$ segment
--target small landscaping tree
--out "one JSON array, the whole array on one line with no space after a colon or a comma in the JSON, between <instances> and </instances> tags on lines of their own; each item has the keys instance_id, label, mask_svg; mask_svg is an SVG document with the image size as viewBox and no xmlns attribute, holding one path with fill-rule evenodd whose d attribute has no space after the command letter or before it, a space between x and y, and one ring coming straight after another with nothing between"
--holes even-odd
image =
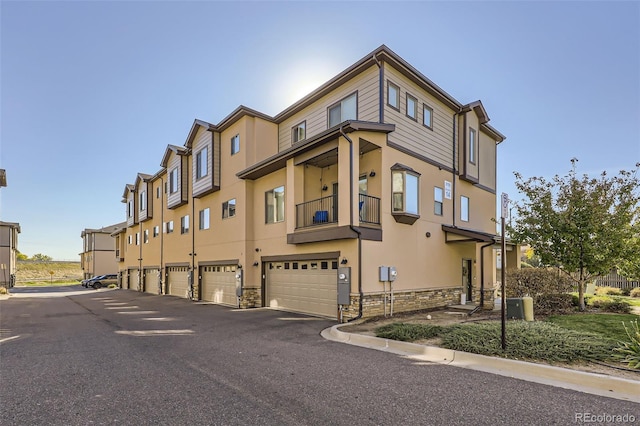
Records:
<instances>
[{"instance_id":1,"label":"small landscaping tree","mask_svg":"<svg viewBox=\"0 0 640 426\"><path fill-rule=\"evenodd\" d=\"M626 258L629 252L629 242L634 236L634 227L639 221L640 182L637 176L639 163L633 171L621 170L619 175L611 178L604 172L596 179L585 175L579 177L576 172L577 159L572 159L572 169L567 176L555 176L550 180L540 177L525 179L516 171L516 186L525 199L516 204L517 217L514 226L510 228L510 234L515 241L529 244L545 265L557 266L578 285L580 311L585 309L584 292L587 282L607 273Z\"/></svg>"}]
</instances>

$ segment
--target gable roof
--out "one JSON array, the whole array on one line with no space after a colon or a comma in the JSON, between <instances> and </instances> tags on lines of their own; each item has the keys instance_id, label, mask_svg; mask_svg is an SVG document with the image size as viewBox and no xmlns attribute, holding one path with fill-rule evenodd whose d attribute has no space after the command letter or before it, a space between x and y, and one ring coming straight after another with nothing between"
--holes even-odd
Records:
<instances>
[{"instance_id":1,"label":"gable roof","mask_svg":"<svg viewBox=\"0 0 640 426\"><path fill-rule=\"evenodd\" d=\"M174 154L181 155L187 155L189 151L187 148L169 144L166 150L162 160L161 165L164 168L166 168L168 163L169 158L172 153Z\"/></svg>"}]
</instances>

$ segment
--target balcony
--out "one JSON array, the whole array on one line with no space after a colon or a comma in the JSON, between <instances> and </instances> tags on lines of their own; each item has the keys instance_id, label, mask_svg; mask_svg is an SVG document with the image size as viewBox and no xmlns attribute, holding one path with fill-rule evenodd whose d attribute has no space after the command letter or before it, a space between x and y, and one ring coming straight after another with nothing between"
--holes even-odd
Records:
<instances>
[{"instance_id":1,"label":"balcony","mask_svg":"<svg viewBox=\"0 0 640 426\"><path fill-rule=\"evenodd\" d=\"M309 201L296 205L296 229L312 227L338 223L338 203L337 194L324 197ZM359 201L358 205L359 211L359 220L361 224L380 225L380 198L363 194L359 194Z\"/></svg>"},{"instance_id":2,"label":"balcony","mask_svg":"<svg viewBox=\"0 0 640 426\"><path fill-rule=\"evenodd\" d=\"M338 204L337 195L330 195L319 199L313 200L296 205L296 228L305 228L309 227L329 224L338 222Z\"/></svg>"}]
</instances>

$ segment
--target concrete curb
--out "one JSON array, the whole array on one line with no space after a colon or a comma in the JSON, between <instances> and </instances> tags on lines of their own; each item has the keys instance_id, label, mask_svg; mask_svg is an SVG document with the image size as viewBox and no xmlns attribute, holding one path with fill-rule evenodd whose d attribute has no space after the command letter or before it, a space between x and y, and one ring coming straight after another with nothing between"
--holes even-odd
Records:
<instances>
[{"instance_id":1,"label":"concrete curb","mask_svg":"<svg viewBox=\"0 0 640 426\"><path fill-rule=\"evenodd\" d=\"M379 338L371 336L343 332L338 329L348 324L340 324L326 329L321 332L322 337L328 340L373 349L389 352L420 361L444 364L464 368L491 373L518 379L607 397L636 402L640 393L640 381L631 380L604 375L521 361L480 355L430 346Z\"/></svg>"}]
</instances>

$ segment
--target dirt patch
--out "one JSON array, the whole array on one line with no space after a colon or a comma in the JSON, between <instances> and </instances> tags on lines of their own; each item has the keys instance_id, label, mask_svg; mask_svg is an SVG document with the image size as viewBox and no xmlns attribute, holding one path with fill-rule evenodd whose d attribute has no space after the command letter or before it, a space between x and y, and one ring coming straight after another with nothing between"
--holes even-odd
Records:
<instances>
[{"instance_id":1,"label":"dirt patch","mask_svg":"<svg viewBox=\"0 0 640 426\"><path fill-rule=\"evenodd\" d=\"M428 310L409 313L396 314L392 317L378 317L364 320L339 328L343 332L374 336L377 328L387 324L400 322L414 324L449 325L464 323L490 321L501 321L500 311L478 311L470 316L465 312L443 309L441 310ZM539 363L581 371L601 374L633 380L640 381L640 371L626 369L622 367L610 366L604 364L589 362L568 364L554 363L545 363L539 360ZM413 342L414 343L435 346L439 346L440 338L434 338Z\"/></svg>"}]
</instances>

